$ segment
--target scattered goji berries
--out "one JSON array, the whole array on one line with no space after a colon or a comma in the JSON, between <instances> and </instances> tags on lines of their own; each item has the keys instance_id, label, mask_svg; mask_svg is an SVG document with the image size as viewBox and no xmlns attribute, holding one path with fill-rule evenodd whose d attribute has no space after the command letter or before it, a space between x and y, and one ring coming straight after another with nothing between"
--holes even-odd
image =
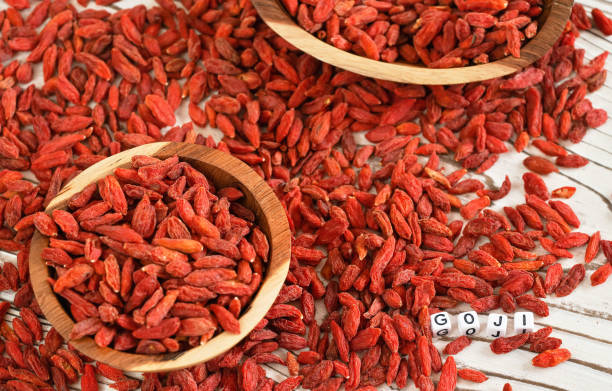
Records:
<instances>
[{"instance_id":1,"label":"scattered goji berries","mask_svg":"<svg viewBox=\"0 0 612 391\"><path fill-rule=\"evenodd\" d=\"M206 363L167 374L146 374L142 382L98 364L95 372L112 380L114 389L235 389L290 390L302 385L319 389L349 388L370 391L384 383L405 387L411 381L423 389L435 388L430 374L442 372L438 390L453 389L457 376L482 377L456 368L453 358L442 358L431 340L429 314L465 302L478 312L527 306L544 316L548 309L538 301L546 294L567 295L587 276L582 263L565 273L559 259L574 256L566 247L587 243L587 261L596 250L595 239L571 232L581 224L573 210L557 198L571 198L576 189L568 187L550 191L534 172L523 177L526 203L497 210L495 203L513 188L508 178L498 189L487 188L480 180L463 178L470 170L482 174L512 147L521 152L531 141L547 157L529 160L538 173L585 165L588 160L564 152L558 141L580 142L590 128L606 122L606 111L594 108L587 95L605 84L607 52L585 62L585 50L573 47L579 29L590 28L590 20L579 4L574 5L571 21L553 48L533 65L510 77L456 86L416 86L373 80L323 64L286 43L263 24L248 0L157 0L158 5L119 10L77 9L66 0L40 1L30 12L26 1L14 1L0 13L1 106L0 165L0 250L17 252L17 267L5 262L0 275L0 289L15 291L14 305L21 309L22 321L0 326L6 354L0 375L15 389L27 383L46 388L34 378L63 390L85 373L84 386L91 387L92 368L51 329L37 348L30 346L43 335L32 314L41 315L28 280L28 242L36 228L51 236L46 255L59 270L77 268L69 278L91 276L72 288L60 288L79 324L76 333L100 333L99 342L134 348L130 331L113 334L111 320L117 311L117 327L137 328L148 303L146 314L179 293L165 322L202 330L194 315L223 319L222 327L234 331L242 300L225 293L217 294L208 314L196 304L209 287L200 287L182 301L180 287L230 275L229 271L189 274L209 268L230 269L246 281L250 273L244 262L232 263L235 251L201 257L185 276L167 279L143 298L132 293L162 273L185 274L184 262L170 262L169 254L198 252L200 245L215 246L214 229L199 218L195 223L201 244L184 241L194 228L177 212L193 201L178 178L164 180L142 163L153 184L145 187L129 171L116 178L126 198L118 197L112 178L100 189L94 183L69 202L74 221L59 211L48 216L41 212L69 180L85 168L122 150L160 140L202 144L230 153L250 165L273 188L286 209L294 237L290 272L274 307L246 339L226 353ZM327 34L334 14L346 12L356 21L375 10L382 19L355 26L338 25L338 31L365 29L351 44L356 51L386 60L394 58L436 66L483 62L511 54L537 30L534 22L519 25L540 13L538 2L491 2L500 12L472 9L451 18L445 4L433 10L415 1L397 14L384 2L325 2L284 0L287 9L303 17L332 15L318 34ZM140 265L137 258L109 257L94 237L104 236L117 252L138 253L157 227L141 217L149 215L152 205L156 216L169 216L165 229L178 237L159 237L146 255L169 263ZM548 330L512 340L494 341L492 348L501 352L530 342L534 350L560 349ZM146 341L144 349L173 351L201 340L188 336ZM286 364L291 377L278 384L264 375L264 363ZM230 205L230 214L243 218L234 189L217 189ZM611 270L604 266L590 278L594 284L603 282ZM220 129L221 137L204 136L195 125ZM608 260L612 259L612 244L600 239L599 247ZM31 84L37 64L42 63L43 83ZM175 125L179 107L194 123ZM261 258L269 249L263 245L245 253ZM452 172L442 162L453 158L461 167ZM356 134L363 133L371 145L358 145ZM479 6L484 2L458 2L457 8ZM147 196L150 205L130 207ZM262 240L260 232L254 229L251 239ZM401 37L418 37L418 46ZM74 260L95 257L94 264ZM26 62L12 58L22 51ZM464 212L455 221L451 211ZM135 234L121 225L128 221ZM280 348L302 352L280 353Z\"/></svg>"},{"instance_id":2,"label":"scattered goji berries","mask_svg":"<svg viewBox=\"0 0 612 391\"><path fill-rule=\"evenodd\" d=\"M485 382L488 378L485 374L477 370L472 369L468 368L457 369L457 374L460 378L473 382L480 383Z\"/></svg>"},{"instance_id":3,"label":"scattered goji berries","mask_svg":"<svg viewBox=\"0 0 612 391\"><path fill-rule=\"evenodd\" d=\"M456 339L445 346L443 353L448 355L452 355L457 354L461 351L466 347L470 345L471 341L468 337L464 336L461 336Z\"/></svg>"},{"instance_id":4,"label":"scattered goji berries","mask_svg":"<svg viewBox=\"0 0 612 391\"><path fill-rule=\"evenodd\" d=\"M552 367L571 358L571 353L566 349L553 349L545 351L541 353L532 359L533 365L539 367Z\"/></svg>"},{"instance_id":5,"label":"scattered goji berries","mask_svg":"<svg viewBox=\"0 0 612 391\"><path fill-rule=\"evenodd\" d=\"M595 8L590 12L592 12L592 16L596 26L604 35L612 35L612 20L605 15L600 9Z\"/></svg>"}]
</instances>

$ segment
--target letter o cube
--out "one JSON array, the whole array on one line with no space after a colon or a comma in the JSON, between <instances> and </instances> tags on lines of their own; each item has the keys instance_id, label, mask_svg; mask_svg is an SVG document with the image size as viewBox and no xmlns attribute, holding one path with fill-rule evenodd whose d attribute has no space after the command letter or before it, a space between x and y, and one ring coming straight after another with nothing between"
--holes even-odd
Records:
<instances>
[{"instance_id":1,"label":"letter o cube","mask_svg":"<svg viewBox=\"0 0 612 391\"><path fill-rule=\"evenodd\" d=\"M503 314L489 314L487 322L486 336L492 338L497 338L506 336L507 329L508 317Z\"/></svg>"},{"instance_id":2,"label":"letter o cube","mask_svg":"<svg viewBox=\"0 0 612 391\"><path fill-rule=\"evenodd\" d=\"M449 334L452 327L450 315L446 312L439 312L430 316L432 333L434 337L440 337L445 336Z\"/></svg>"},{"instance_id":3,"label":"letter o cube","mask_svg":"<svg viewBox=\"0 0 612 391\"><path fill-rule=\"evenodd\" d=\"M480 324L479 320L478 315L475 311L470 311L468 312L463 312L458 315L458 328L461 335L469 336L474 335L478 333L480 329Z\"/></svg>"}]
</instances>

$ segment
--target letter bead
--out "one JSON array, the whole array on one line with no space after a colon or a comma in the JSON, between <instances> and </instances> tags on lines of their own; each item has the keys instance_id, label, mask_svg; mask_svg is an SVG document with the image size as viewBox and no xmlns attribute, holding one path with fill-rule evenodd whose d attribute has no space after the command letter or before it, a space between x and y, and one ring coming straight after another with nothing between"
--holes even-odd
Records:
<instances>
[{"instance_id":1,"label":"letter bead","mask_svg":"<svg viewBox=\"0 0 612 391\"><path fill-rule=\"evenodd\" d=\"M534 328L534 316L532 312L516 312L514 315L514 328L515 334L521 334L533 332Z\"/></svg>"},{"instance_id":2,"label":"letter bead","mask_svg":"<svg viewBox=\"0 0 612 391\"><path fill-rule=\"evenodd\" d=\"M474 335L478 333L480 329L480 324L479 320L478 315L475 311L470 311L468 312L463 312L458 315L458 326L460 334L469 336Z\"/></svg>"},{"instance_id":3,"label":"letter bead","mask_svg":"<svg viewBox=\"0 0 612 391\"><path fill-rule=\"evenodd\" d=\"M445 336L449 334L452 327L450 315L446 312L439 312L430 316L432 333L434 337L440 337Z\"/></svg>"},{"instance_id":4,"label":"letter bead","mask_svg":"<svg viewBox=\"0 0 612 391\"><path fill-rule=\"evenodd\" d=\"M503 314L489 314L487 322L486 336L492 338L497 338L506 336L507 329L508 317Z\"/></svg>"}]
</instances>

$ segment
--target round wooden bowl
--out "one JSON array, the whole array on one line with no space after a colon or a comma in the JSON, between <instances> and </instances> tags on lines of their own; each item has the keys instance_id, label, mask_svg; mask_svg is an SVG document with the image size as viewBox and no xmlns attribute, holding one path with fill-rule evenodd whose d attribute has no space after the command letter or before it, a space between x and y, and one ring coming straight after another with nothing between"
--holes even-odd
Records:
<instances>
[{"instance_id":1,"label":"round wooden bowl","mask_svg":"<svg viewBox=\"0 0 612 391\"><path fill-rule=\"evenodd\" d=\"M438 69L399 62L393 63L377 61L339 49L317 38L298 25L278 0L251 0L262 19L271 29L291 44L321 61L364 76L390 81L423 85L439 85L460 84L491 79L511 74L526 67L544 55L554 44L560 36L570 16L573 0L545 0L545 7L539 19L539 32L521 50L519 59L511 56L494 62L477 65L444 69Z\"/></svg>"},{"instance_id":2,"label":"round wooden bowl","mask_svg":"<svg viewBox=\"0 0 612 391\"><path fill-rule=\"evenodd\" d=\"M244 192L244 205L254 212L258 223L270 241L270 257L265 275L259 290L240 318L240 334L222 332L203 345L180 352L155 355L132 354L98 346L92 338L87 337L69 342L88 357L126 371L151 372L169 371L191 366L211 359L227 351L241 341L262 319L274 302L284 282L289 269L291 246L291 234L284 209L272 190L261 177L243 162L223 152L195 144L167 142L159 142L144 145L114 155L89 167L68 183L47 207L46 212L65 208L70 198L89 184L113 173L115 168L128 166L133 155L147 155L163 159L176 155L202 172L216 187L235 186ZM41 252L48 244L48 239L36 231L31 243L29 263L31 281L37 301L44 315L64 338L68 341L74 322L60 303L47 280L49 276L48 268L41 257Z\"/></svg>"}]
</instances>

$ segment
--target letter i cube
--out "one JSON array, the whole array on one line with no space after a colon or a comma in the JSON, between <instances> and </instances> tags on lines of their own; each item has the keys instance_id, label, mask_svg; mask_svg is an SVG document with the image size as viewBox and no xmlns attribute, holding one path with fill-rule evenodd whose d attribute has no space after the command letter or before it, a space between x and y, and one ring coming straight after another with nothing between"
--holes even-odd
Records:
<instances>
[{"instance_id":1,"label":"letter i cube","mask_svg":"<svg viewBox=\"0 0 612 391\"><path fill-rule=\"evenodd\" d=\"M515 334L521 334L533 332L534 328L534 316L532 312L516 312L514 315L514 328Z\"/></svg>"}]
</instances>

